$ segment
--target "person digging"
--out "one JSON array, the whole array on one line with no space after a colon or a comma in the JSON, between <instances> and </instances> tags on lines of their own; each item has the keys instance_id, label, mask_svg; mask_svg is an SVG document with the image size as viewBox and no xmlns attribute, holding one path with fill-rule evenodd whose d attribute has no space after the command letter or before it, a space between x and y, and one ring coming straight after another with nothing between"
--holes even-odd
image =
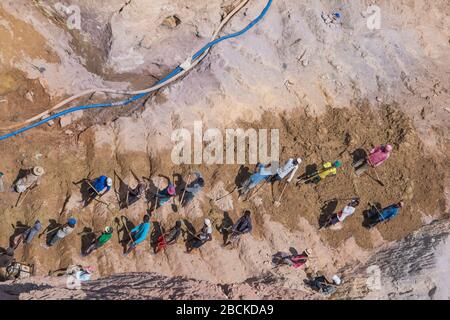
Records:
<instances>
[{"instance_id":1,"label":"person digging","mask_svg":"<svg viewBox=\"0 0 450 320\"><path fill-rule=\"evenodd\" d=\"M20 244L23 243L26 245L30 245L36 234L38 234L42 227L40 220L36 220L33 226L29 228L28 228L22 233L15 237L12 245L14 249L17 249Z\"/></svg>"},{"instance_id":2,"label":"person digging","mask_svg":"<svg viewBox=\"0 0 450 320\"><path fill-rule=\"evenodd\" d=\"M109 226L107 226L104 230L99 237L95 238L86 250L84 255L87 256L93 252L94 251L100 248L106 244L112 237L113 233L113 228Z\"/></svg>"},{"instance_id":3,"label":"person digging","mask_svg":"<svg viewBox=\"0 0 450 320\"><path fill-rule=\"evenodd\" d=\"M277 254L273 259L272 261L273 267L278 267L282 265L287 265L294 268L299 268L303 266L308 260L308 259L311 254L311 250L307 249L305 249L303 253L299 254L292 254L290 255L286 253L282 252L281 254Z\"/></svg>"},{"instance_id":4,"label":"person digging","mask_svg":"<svg viewBox=\"0 0 450 320\"><path fill-rule=\"evenodd\" d=\"M259 184L264 181L266 181L270 180L273 174L269 171L267 169L268 166L260 163L258 163L255 172L243 183L241 189L240 187L240 192L239 197L245 196Z\"/></svg>"},{"instance_id":5,"label":"person digging","mask_svg":"<svg viewBox=\"0 0 450 320\"><path fill-rule=\"evenodd\" d=\"M238 220L233 226L229 237L224 245L227 246L227 245L236 243L240 238L243 234L250 233L252 230L251 211L249 210L245 210L244 215L240 218Z\"/></svg>"},{"instance_id":6,"label":"person digging","mask_svg":"<svg viewBox=\"0 0 450 320\"><path fill-rule=\"evenodd\" d=\"M146 239L149 233L151 225L150 219L150 215L146 214L143 219L143 223L140 224L131 230L129 234L131 243L128 248L125 252L125 255L129 254L132 251L141 243Z\"/></svg>"},{"instance_id":7,"label":"person digging","mask_svg":"<svg viewBox=\"0 0 450 320\"><path fill-rule=\"evenodd\" d=\"M196 176L195 180L188 184L182 191L181 206L185 207L194 199L196 195L200 193L203 188L205 184L204 178L200 172L194 172L195 176Z\"/></svg>"},{"instance_id":8,"label":"person digging","mask_svg":"<svg viewBox=\"0 0 450 320\"><path fill-rule=\"evenodd\" d=\"M147 189L147 183L143 181L139 181L136 187L132 189L130 188L128 189L127 200L126 206L130 206L137 202L145 196L145 193Z\"/></svg>"},{"instance_id":9,"label":"person digging","mask_svg":"<svg viewBox=\"0 0 450 320\"><path fill-rule=\"evenodd\" d=\"M174 197L176 196L176 188L174 184L172 184L169 180L168 186L162 190L161 190L156 193L157 201L158 204L157 207L161 207L162 206L168 202Z\"/></svg>"},{"instance_id":10,"label":"person digging","mask_svg":"<svg viewBox=\"0 0 450 320\"><path fill-rule=\"evenodd\" d=\"M297 178L297 185L299 185L305 183L312 183L316 184L330 176L336 176L337 174L337 169L341 167L342 166L342 162L338 160L333 163L329 162L327 162L322 165L322 169L311 174L305 177L301 177Z\"/></svg>"},{"instance_id":11,"label":"person digging","mask_svg":"<svg viewBox=\"0 0 450 320\"><path fill-rule=\"evenodd\" d=\"M55 245L55 244L69 235L73 232L78 221L74 218L69 218L66 224L63 225L57 228L57 231L51 239L48 245L50 247Z\"/></svg>"},{"instance_id":12,"label":"person digging","mask_svg":"<svg viewBox=\"0 0 450 320\"><path fill-rule=\"evenodd\" d=\"M37 166L32 169L27 171L28 172L26 176L19 179L14 185L14 190L18 193L24 193L28 190L32 189L40 184L41 178L44 174L45 172L43 168L39 166Z\"/></svg>"},{"instance_id":13,"label":"person digging","mask_svg":"<svg viewBox=\"0 0 450 320\"><path fill-rule=\"evenodd\" d=\"M375 168L380 166L389 158L391 153L393 150L393 146L389 144L385 145L382 145L371 150L368 156L352 164L355 169L355 175L359 176L366 172L370 168Z\"/></svg>"},{"instance_id":14,"label":"person digging","mask_svg":"<svg viewBox=\"0 0 450 320\"><path fill-rule=\"evenodd\" d=\"M400 210L400 209L404 208L404 201L399 202L391 205L385 208L380 211L376 206L369 203L370 209L366 212L365 217L366 218L365 225L369 230L382 222L387 222L391 220L397 216Z\"/></svg>"},{"instance_id":15,"label":"person digging","mask_svg":"<svg viewBox=\"0 0 450 320\"><path fill-rule=\"evenodd\" d=\"M340 211L336 213L331 215L321 228L327 228L343 221L350 216L353 215L360 203L359 198L355 198L351 200L351 202Z\"/></svg>"},{"instance_id":16,"label":"person digging","mask_svg":"<svg viewBox=\"0 0 450 320\"><path fill-rule=\"evenodd\" d=\"M155 249L155 253L157 253L160 251L165 250L167 246L171 245L176 243L178 239L181 234L181 221L177 220L174 227L172 228L167 232L159 236L157 240L157 244Z\"/></svg>"},{"instance_id":17,"label":"person digging","mask_svg":"<svg viewBox=\"0 0 450 320\"><path fill-rule=\"evenodd\" d=\"M205 218L204 223L201 232L196 235L191 235L193 236L191 240L187 242L186 241L187 253L190 253L193 249L197 249L204 245L207 242L212 240L212 224L210 220Z\"/></svg>"},{"instance_id":18,"label":"person digging","mask_svg":"<svg viewBox=\"0 0 450 320\"><path fill-rule=\"evenodd\" d=\"M342 281L339 276L335 275L332 277L332 281L329 281L325 276L321 275L309 280L306 280L307 283L313 290L318 292L324 295L330 295L336 292L337 288L342 282Z\"/></svg>"},{"instance_id":19,"label":"person digging","mask_svg":"<svg viewBox=\"0 0 450 320\"><path fill-rule=\"evenodd\" d=\"M87 180L85 180L89 186L88 191L87 189L88 194L88 198L86 202L85 206L89 205L94 199L99 199L109 192L111 188L113 183L112 179L106 176L103 175L91 181Z\"/></svg>"}]
</instances>

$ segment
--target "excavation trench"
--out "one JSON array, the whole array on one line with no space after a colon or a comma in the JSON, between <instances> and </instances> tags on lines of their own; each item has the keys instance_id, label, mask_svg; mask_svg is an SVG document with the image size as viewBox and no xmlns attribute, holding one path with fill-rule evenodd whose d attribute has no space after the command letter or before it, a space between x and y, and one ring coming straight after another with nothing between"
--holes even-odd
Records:
<instances>
[{"instance_id":1,"label":"excavation trench","mask_svg":"<svg viewBox=\"0 0 450 320\"><path fill-rule=\"evenodd\" d=\"M303 110L276 115L265 113L259 122L238 121L235 126L243 128L280 128L281 162L292 156L304 158L299 174L304 173L307 167L339 159L345 164L336 177L328 179L316 186L288 187L281 206L277 208L272 204L280 192L280 185L266 185L251 202L238 201L236 192L216 202L210 200L224 195L253 170L253 166L227 165L173 165L170 156L171 148L152 154L145 152L116 153L116 145L99 144L92 128L84 131L77 138L59 133L61 129L38 129L27 141L16 139L5 142L4 160L6 181L11 182L20 168L40 165L48 170L41 185L29 195L27 201L19 208L13 208L17 195L8 192L1 200L0 206L4 219L1 229L1 243L6 244L13 233L12 225L31 224L38 217L45 227L55 221L61 223L71 215L80 220L77 232L102 229L105 225L117 226L115 219L124 214L136 225L148 208L144 201L114 214L99 202L84 209L81 205L80 189L73 183L89 176L94 177L104 174L114 177L117 193L121 187L119 177L133 188L136 183L131 172L141 177L151 177L153 193L161 180L159 174L170 177L180 174L174 181L187 181L190 171L199 170L205 175L206 189L188 210L166 206L153 213L153 240L161 229L168 229L179 219L185 219L188 226L199 229L205 216L214 222L214 241L192 255L185 255L182 241L167 250L166 254L153 255L150 240L141 246L137 254L124 257L117 232L108 246L86 258L79 256L87 238L73 234L56 247L48 249L42 247L44 239L36 239L32 246L18 249L16 256L19 260L35 264L40 275L72 263L97 264L100 276L129 271L155 271L172 276L181 275L216 282L241 281L267 272L269 256L284 247L295 246L298 251L308 247L317 253L316 263L311 265L309 271L317 271L321 268L338 269L347 263L363 261L368 253L387 241L399 240L421 227L425 222L439 217L445 210L444 177L438 174L443 165L442 161L424 153L422 144L408 118L394 107L386 106L377 111L363 105L350 109L329 109L320 117L313 117ZM357 178L351 168L352 152L387 142L393 144L395 150L391 158L377 171L385 187L381 187L372 177L365 175ZM239 248L233 251L221 247L223 237L218 230L225 217L235 222L245 208L253 211L254 229L251 235L243 239ZM404 198L407 206L396 219L369 232L362 226L362 210L369 201L387 205ZM317 231L321 214L328 210L330 200L337 199L335 210L340 210L353 196L360 196L362 207L337 230ZM112 192L104 199L117 207L117 195ZM217 262L232 258L233 266Z\"/></svg>"}]
</instances>

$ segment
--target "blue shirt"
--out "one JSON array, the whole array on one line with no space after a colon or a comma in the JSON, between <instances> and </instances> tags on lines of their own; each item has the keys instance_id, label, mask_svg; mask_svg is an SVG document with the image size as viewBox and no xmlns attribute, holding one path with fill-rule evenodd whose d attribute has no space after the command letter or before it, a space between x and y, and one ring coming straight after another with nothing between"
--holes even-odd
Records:
<instances>
[{"instance_id":1,"label":"blue shirt","mask_svg":"<svg viewBox=\"0 0 450 320\"><path fill-rule=\"evenodd\" d=\"M388 207L384 209L383 209L380 216L382 221L387 220L389 220L395 217L398 213L400 208L395 206L396 205L392 205Z\"/></svg>"},{"instance_id":2,"label":"blue shirt","mask_svg":"<svg viewBox=\"0 0 450 320\"><path fill-rule=\"evenodd\" d=\"M265 170L265 166L261 164L258 164L257 169L258 171L251 175L250 180L253 185L259 184L262 181L269 178L272 175L271 172L266 169Z\"/></svg>"},{"instance_id":3,"label":"blue shirt","mask_svg":"<svg viewBox=\"0 0 450 320\"><path fill-rule=\"evenodd\" d=\"M144 241L146 238L149 232L151 224L149 223L151 222L147 222L139 225L131 230L134 242L136 245Z\"/></svg>"},{"instance_id":4,"label":"blue shirt","mask_svg":"<svg viewBox=\"0 0 450 320\"><path fill-rule=\"evenodd\" d=\"M100 176L100 177L94 180L92 184L92 185L98 193L102 192L105 188L107 188L107 192L108 190L109 192L110 188L107 184L107 177L105 176Z\"/></svg>"}]
</instances>

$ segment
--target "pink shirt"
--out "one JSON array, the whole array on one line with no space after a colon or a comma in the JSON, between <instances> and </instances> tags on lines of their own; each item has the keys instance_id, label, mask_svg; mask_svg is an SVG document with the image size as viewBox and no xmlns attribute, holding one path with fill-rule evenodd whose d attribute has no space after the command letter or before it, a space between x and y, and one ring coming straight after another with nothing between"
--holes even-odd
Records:
<instances>
[{"instance_id":1,"label":"pink shirt","mask_svg":"<svg viewBox=\"0 0 450 320\"><path fill-rule=\"evenodd\" d=\"M390 154L389 152L385 151L382 150L381 146L371 150L370 155L368 156L370 164L374 167L377 167L387 160L389 158Z\"/></svg>"}]
</instances>

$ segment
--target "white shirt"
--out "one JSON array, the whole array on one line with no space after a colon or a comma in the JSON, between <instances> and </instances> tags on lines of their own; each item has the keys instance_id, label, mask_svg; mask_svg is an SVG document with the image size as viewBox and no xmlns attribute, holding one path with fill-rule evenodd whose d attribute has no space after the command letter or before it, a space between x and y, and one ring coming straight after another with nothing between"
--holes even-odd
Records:
<instances>
[{"instance_id":1,"label":"white shirt","mask_svg":"<svg viewBox=\"0 0 450 320\"><path fill-rule=\"evenodd\" d=\"M285 178L290 172L291 174L288 180L289 181L291 181L293 178L299 166L300 162L296 165L294 165L293 161L296 159L290 158L283 167L278 169L277 172L277 173L281 179Z\"/></svg>"},{"instance_id":2,"label":"white shirt","mask_svg":"<svg viewBox=\"0 0 450 320\"><path fill-rule=\"evenodd\" d=\"M337 216L338 220L342 222L343 221L349 216L350 216L355 212L356 208L350 206L346 206L342 211L337 214Z\"/></svg>"},{"instance_id":3,"label":"white shirt","mask_svg":"<svg viewBox=\"0 0 450 320\"><path fill-rule=\"evenodd\" d=\"M57 234L58 238L63 238L70 234L71 234L74 229L69 226L65 226L65 227L59 230L58 230Z\"/></svg>"}]
</instances>

